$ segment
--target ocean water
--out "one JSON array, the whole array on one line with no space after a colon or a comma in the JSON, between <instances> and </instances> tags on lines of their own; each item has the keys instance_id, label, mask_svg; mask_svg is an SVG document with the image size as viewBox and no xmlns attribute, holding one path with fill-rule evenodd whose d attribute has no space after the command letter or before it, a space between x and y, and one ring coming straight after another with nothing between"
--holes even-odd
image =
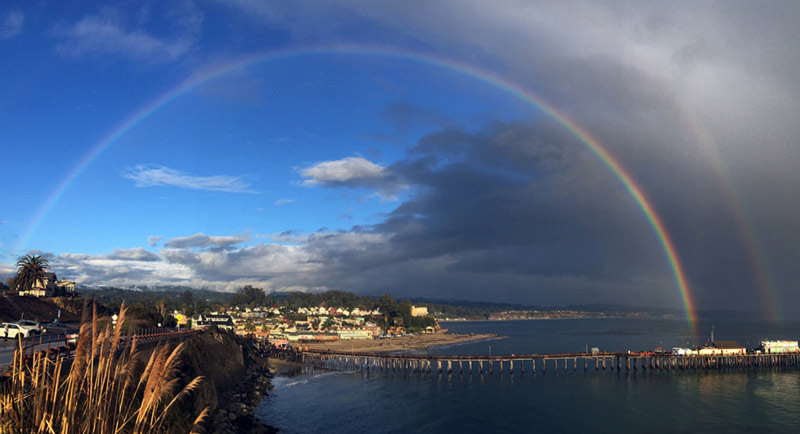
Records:
<instances>
[{"instance_id":1,"label":"ocean water","mask_svg":"<svg viewBox=\"0 0 800 434\"><path fill-rule=\"evenodd\" d=\"M334 372L317 371L297 377L272 379L275 388L257 409L257 417L287 433L476 433L667 432L800 433L800 372L794 369L703 371L641 371L628 373L615 371L590 372L554 370L549 364L546 376L539 370L533 376L528 365L524 374L517 369L512 377L505 366L505 375L483 375ZM567 319L494 322L461 322L443 324L453 333L497 333L507 337L432 349L430 354L518 354L584 351L586 347L597 347L603 350L645 350L657 347L690 346L696 339L684 321L640 319ZM755 347L762 338L797 340L800 336L800 323L773 324L754 321L717 320L700 322L697 328L707 335L714 323L716 340L737 340L745 346Z\"/></svg>"}]
</instances>

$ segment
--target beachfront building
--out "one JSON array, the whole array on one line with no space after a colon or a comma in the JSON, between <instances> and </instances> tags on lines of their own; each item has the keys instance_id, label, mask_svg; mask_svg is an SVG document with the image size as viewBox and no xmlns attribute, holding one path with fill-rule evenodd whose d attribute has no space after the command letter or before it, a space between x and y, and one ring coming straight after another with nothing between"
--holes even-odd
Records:
<instances>
[{"instance_id":1,"label":"beachfront building","mask_svg":"<svg viewBox=\"0 0 800 434\"><path fill-rule=\"evenodd\" d=\"M337 335L339 340L354 340L371 339L373 338L372 331L363 329L355 329L353 330L338 330Z\"/></svg>"},{"instance_id":2,"label":"beachfront building","mask_svg":"<svg viewBox=\"0 0 800 434\"><path fill-rule=\"evenodd\" d=\"M428 311L427 307L420 307L412 306L411 309L411 315L417 317L423 316L427 316L428 315Z\"/></svg>"},{"instance_id":3,"label":"beachfront building","mask_svg":"<svg viewBox=\"0 0 800 434\"><path fill-rule=\"evenodd\" d=\"M765 340L761 342L761 350L765 353L772 354L791 353L800 352L800 347L798 347L798 341L776 340Z\"/></svg>"}]
</instances>

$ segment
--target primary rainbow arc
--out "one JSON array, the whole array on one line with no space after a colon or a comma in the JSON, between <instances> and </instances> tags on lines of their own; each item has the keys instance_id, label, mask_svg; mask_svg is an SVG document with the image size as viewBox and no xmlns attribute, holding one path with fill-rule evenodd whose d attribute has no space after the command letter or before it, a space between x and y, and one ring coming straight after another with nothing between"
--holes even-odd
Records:
<instances>
[{"instance_id":1,"label":"primary rainbow arc","mask_svg":"<svg viewBox=\"0 0 800 434\"><path fill-rule=\"evenodd\" d=\"M641 210L656 236L669 263L681 296L687 322L696 336L696 314L685 272L673 242L668 233L662 220L641 188L613 155L598 141L569 117L521 86L466 64L425 54L381 47L349 46L325 46L299 49L270 51L236 60L193 76L175 88L158 97L133 114L105 136L81 159L37 210L29 228L21 238L17 251L22 251L26 246L28 240L42 222L49 211L71 184L105 149L147 117L180 96L213 79L258 63L308 55L333 54L370 55L412 61L432 65L463 74L503 90L535 107L550 118L564 127L583 143L619 180Z\"/></svg>"}]
</instances>

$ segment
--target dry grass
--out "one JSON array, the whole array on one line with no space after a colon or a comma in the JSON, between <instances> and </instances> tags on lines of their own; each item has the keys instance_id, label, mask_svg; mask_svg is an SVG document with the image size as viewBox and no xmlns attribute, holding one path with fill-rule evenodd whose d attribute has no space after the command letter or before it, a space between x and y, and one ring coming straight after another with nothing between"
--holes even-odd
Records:
<instances>
[{"instance_id":1,"label":"dry grass","mask_svg":"<svg viewBox=\"0 0 800 434\"><path fill-rule=\"evenodd\" d=\"M204 380L199 376L180 388L179 358L183 345L162 345L155 348L145 363L135 341L121 340L126 308L122 305L116 327L98 328L96 309L91 322L83 320L73 362L69 362L62 357L52 360L37 354L30 363L25 363L17 352L11 370L11 376L0 392L0 434L142 434L197 431L209 412L208 407L198 415L191 426L176 426L173 422L182 418L180 402L189 396Z\"/></svg>"}]
</instances>

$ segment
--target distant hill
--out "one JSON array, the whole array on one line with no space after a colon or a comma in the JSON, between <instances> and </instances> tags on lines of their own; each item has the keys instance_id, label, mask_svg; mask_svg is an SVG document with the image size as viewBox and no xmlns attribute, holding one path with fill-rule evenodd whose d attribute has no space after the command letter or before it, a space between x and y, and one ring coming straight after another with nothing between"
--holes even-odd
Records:
<instances>
[{"instance_id":1,"label":"distant hill","mask_svg":"<svg viewBox=\"0 0 800 434\"><path fill-rule=\"evenodd\" d=\"M419 297L401 298L397 301L408 301L415 305L428 307L429 312L438 316L476 318L485 317L494 313L509 311L570 311L611 314L626 314L639 313L655 317L682 317L686 315L682 308L666 308L604 303L584 304L573 304L561 306L546 306L531 304L505 303ZM159 286L151 287L144 285L127 288L105 287L79 288L80 293L114 305L124 300L129 303L142 300L165 299L169 301L178 302L185 291L190 291L195 300L200 299L215 303L227 303L234 293L222 292L205 289L196 289L184 286ZM315 306L324 301L330 305L359 305L374 306L380 296L372 294L360 295L344 291L327 291L323 292L276 292L266 293L269 299L280 305L292 305ZM719 310L698 311L697 316L702 319L729 318L739 317L753 319L760 318L754 313Z\"/></svg>"},{"instance_id":2,"label":"distant hill","mask_svg":"<svg viewBox=\"0 0 800 434\"><path fill-rule=\"evenodd\" d=\"M118 302L125 301L130 303L146 299L157 299L161 298L169 300L179 300L185 291L190 291L195 299L202 299L214 302L225 302L231 297L232 293L226 293L202 289L195 289L187 287L175 286L167 286L151 287L143 286L141 287L128 288L106 287L88 287L80 288L78 292L84 295L88 298L93 298Z\"/></svg>"}]
</instances>

